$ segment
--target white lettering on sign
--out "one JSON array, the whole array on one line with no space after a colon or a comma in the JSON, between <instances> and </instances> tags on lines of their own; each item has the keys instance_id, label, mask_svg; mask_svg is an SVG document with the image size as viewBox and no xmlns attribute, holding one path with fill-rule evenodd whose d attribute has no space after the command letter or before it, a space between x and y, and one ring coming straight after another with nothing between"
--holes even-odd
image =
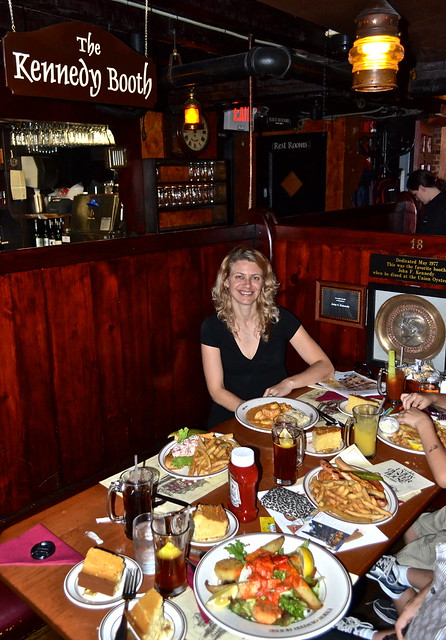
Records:
<instances>
[{"instance_id":1,"label":"white lettering on sign","mask_svg":"<svg viewBox=\"0 0 446 640\"><path fill-rule=\"evenodd\" d=\"M79 64L65 64L33 59L29 53L17 51L12 51L15 63L14 73L13 77L18 80L25 80L31 84L36 83L42 83L87 88L90 97L95 98L100 93L102 85L102 74L101 70L88 65L82 57L78 59ZM130 74L119 72L115 67L106 67L108 74L108 81L107 90L124 94L135 94L148 99L153 89L153 79L149 76L149 62L144 62L143 70ZM79 52L87 55L88 57L101 55L101 45L92 41L90 31L86 37L76 36Z\"/></svg>"},{"instance_id":2,"label":"white lettering on sign","mask_svg":"<svg viewBox=\"0 0 446 640\"><path fill-rule=\"evenodd\" d=\"M100 70L89 69L83 59L79 59L80 66L79 67L47 62L46 61L30 60L30 55L25 53L17 52L13 52L16 62L14 78L22 80L25 79L30 83L41 82L53 84L89 87L89 92L91 97L96 97L100 90L102 80Z\"/></svg>"},{"instance_id":3,"label":"white lettering on sign","mask_svg":"<svg viewBox=\"0 0 446 640\"><path fill-rule=\"evenodd\" d=\"M144 95L147 100L152 90L152 78L149 76L148 63L145 63L143 74L139 73L135 75L118 74L117 70L112 67L107 67L109 78L108 90L112 91L119 91L125 93Z\"/></svg>"}]
</instances>

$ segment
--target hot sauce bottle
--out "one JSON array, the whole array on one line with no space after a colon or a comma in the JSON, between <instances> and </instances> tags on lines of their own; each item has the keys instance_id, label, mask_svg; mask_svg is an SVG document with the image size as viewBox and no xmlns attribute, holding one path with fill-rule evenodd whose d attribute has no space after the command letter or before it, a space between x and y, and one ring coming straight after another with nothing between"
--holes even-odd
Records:
<instances>
[{"instance_id":1,"label":"hot sauce bottle","mask_svg":"<svg viewBox=\"0 0 446 640\"><path fill-rule=\"evenodd\" d=\"M258 479L258 471L254 459L254 453L252 449L245 447L238 447L232 450L230 462L228 467L229 477L229 494L228 507L236 516L240 522L248 522L256 519L258 511L256 504L256 486Z\"/></svg>"}]
</instances>

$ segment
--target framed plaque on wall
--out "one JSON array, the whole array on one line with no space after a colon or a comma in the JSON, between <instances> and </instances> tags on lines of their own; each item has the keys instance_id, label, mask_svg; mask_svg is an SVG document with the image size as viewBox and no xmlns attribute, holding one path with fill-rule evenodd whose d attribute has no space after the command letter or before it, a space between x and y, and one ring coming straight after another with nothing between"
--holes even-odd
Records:
<instances>
[{"instance_id":1,"label":"framed plaque on wall","mask_svg":"<svg viewBox=\"0 0 446 640\"><path fill-rule=\"evenodd\" d=\"M402 351L404 362L413 363L415 359L430 359L438 370L443 371L446 367L445 324L443 318L446 318L446 292L441 290L390 286L379 284L370 284L368 288L367 335L367 360L369 364L382 365L387 359L389 349L395 349L399 360Z\"/></svg>"},{"instance_id":2,"label":"framed plaque on wall","mask_svg":"<svg viewBox=\"0 0 446 640\"><path fill-rule=\"evenodd\" d=\"M365 286L359 285L352 285L332 282L316 281L316 307L315 314L316 320L330 322L337 324L364 328L365 304L365 294L366 290Z\"/></svg>"}]
</instances>

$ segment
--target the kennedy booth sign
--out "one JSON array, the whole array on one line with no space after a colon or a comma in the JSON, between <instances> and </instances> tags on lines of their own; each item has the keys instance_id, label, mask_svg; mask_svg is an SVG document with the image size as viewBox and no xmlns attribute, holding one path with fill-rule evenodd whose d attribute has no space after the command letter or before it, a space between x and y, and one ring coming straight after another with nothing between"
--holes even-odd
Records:
<instances>
[{"instance_id":1,"label":"the kennedy booth sign","mask_svg":"<svg viewBox=\"0 0 446 640\"><path fill-rule=\"evenodd\" d=\"M154 106L156 99L155 67L152 61L128 47L112 34L90 24L79 22L70 22L51 26L37 31L27 32L9 32L3 39L7 87L15 94L40 97L123 105L149 108Z\"/></svg>"}]
</instances>

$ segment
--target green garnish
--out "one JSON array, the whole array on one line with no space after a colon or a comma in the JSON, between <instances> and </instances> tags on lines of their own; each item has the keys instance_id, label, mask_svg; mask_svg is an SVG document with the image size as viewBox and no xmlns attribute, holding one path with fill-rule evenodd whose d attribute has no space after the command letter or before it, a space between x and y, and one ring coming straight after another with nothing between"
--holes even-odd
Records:
<instances>
[{"instance_id":1,"label":"green garnish","mask_svg":"<svg viewBox=\"0 0 446 640\"><path fill-rule=\"evenodd\" d=\"M238 561L245 562L245 558L247 554L244 543L238 540L234 543L228 544L225 548L231 556L235 557Z\"/></svg>"},{"instance_id":2,"label":"green garnish","mask_svg":"<svg viewBox=\"0 0 446 640\"><path fill-rule=\"evenodd\" d=\"M193 456L178 456L172 458L171 465L177 468L181 468L185 466L190 466L192 462Z\"/></svg>"}]
</instances>

